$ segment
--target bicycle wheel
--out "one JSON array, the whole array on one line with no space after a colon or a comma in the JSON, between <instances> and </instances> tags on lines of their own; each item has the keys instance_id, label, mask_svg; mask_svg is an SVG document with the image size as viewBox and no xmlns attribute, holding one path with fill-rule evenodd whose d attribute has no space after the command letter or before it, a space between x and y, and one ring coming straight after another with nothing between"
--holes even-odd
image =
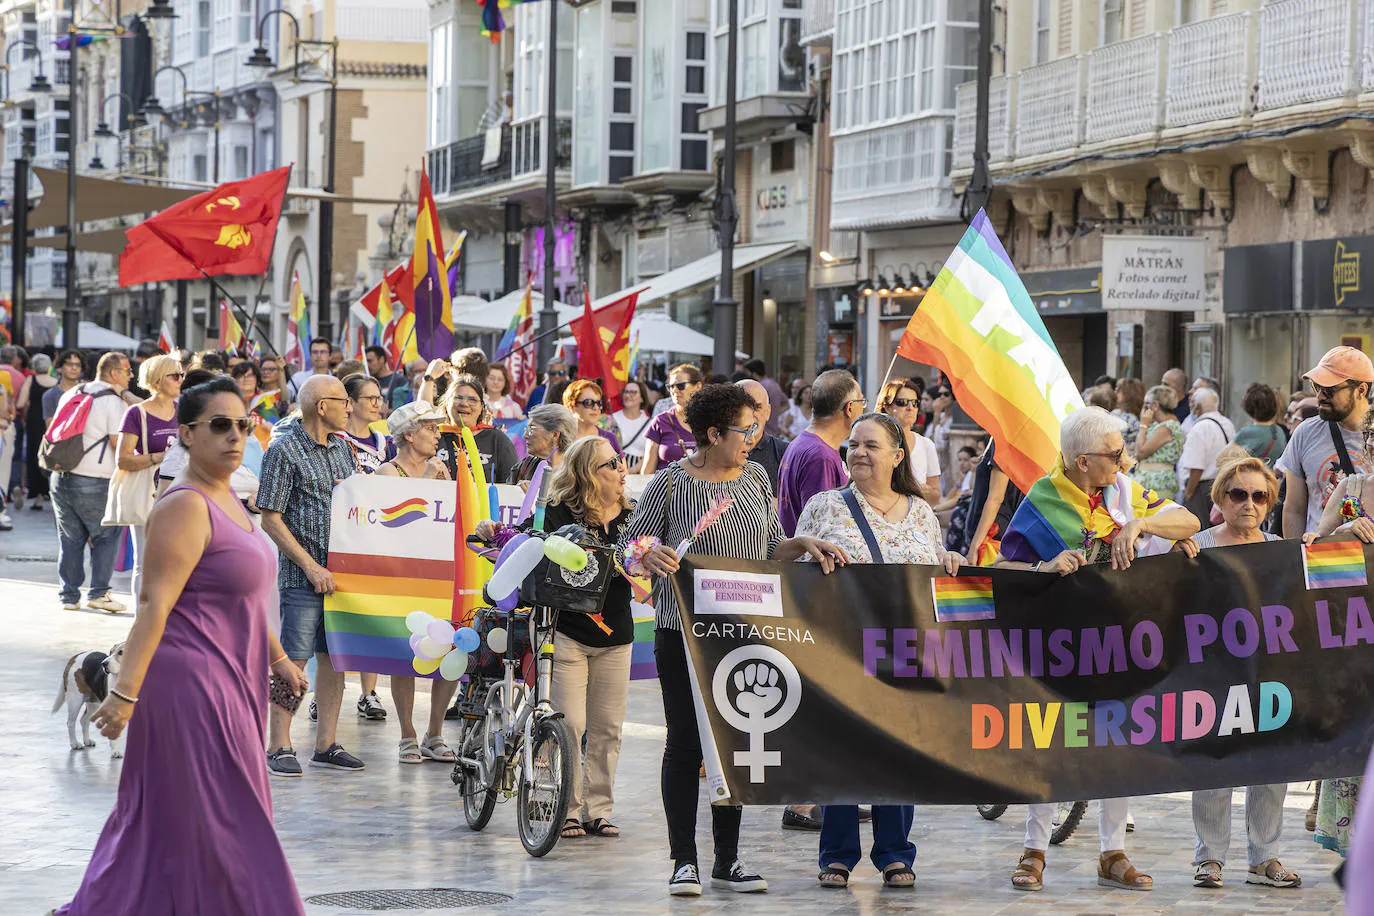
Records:
<instances>
[{"instance_id":1,"label":"bicycle wheel","mask_svg":"<svg viewBox=\"0 0 1374 916\"><path fill-rule=\"evenodd\" d=\"M573 774L573 735L566 721L560 717L541 719L533 729L531 755L533 762L533 774L521 771L518 789L517 821L522 844L531 856L540 857L551 851L558 841L571 797Z\"/></svg>"},{"instance_id":2,"label":"bicycle wheel","mask_svg":"<svg viewBox=\"0 0 1374 916\"><path fill-rule=\"evenodd\" d=\"M1077 801L1072 804L1062 821L1052 832L1050 838L1050 843L1054 845L1061 844L1071 837L1079 825L1086 811L1087 801Z\"/></svg>"},{"instance_id":3,"label":"bicycle wheel","mask_svg":"<svg viewBox=\"0 0 1374 916\"><path fill-rule=\"evenodd\" d=\"M984 819L991 820L997 820L1007 809L1008 805L977 805L978 812Z\"/></svg>"},{"instance_id":4,"label":"bicycle wheel","mask_svg":"<svg viewBox=\"0 0 1374 916\"><path fill-rule=\"evenodd\" d=\"M494 787L484 789L480 786L476 772L472 770L465 770L461 788L463 795L464 814L467 825L474 831L480 831L487 825L493 815L497 793Z\"/></svg>"}]
</instances>

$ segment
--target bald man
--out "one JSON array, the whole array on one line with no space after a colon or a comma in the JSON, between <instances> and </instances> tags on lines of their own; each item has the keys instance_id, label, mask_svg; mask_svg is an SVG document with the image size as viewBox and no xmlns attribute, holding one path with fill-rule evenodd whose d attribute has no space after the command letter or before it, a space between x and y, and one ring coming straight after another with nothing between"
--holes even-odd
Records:
<instances>
[{"instance_id":1,"label":"bald man","mask_svg":"<svg viewBox=\"0 0 1374 916\"><path fill-rule=\"evenodd\" d=\"M350 446L335 433L344 429L353 407L341 380L325 374L304 379L298 397L301 417L271 442L264 456L257 505L262 514L263 529L280 550L278 585L281 594L282 646L288 657L303 669L313 654L318 666L315 682L318 720L312 766L347 771L362 770L364 763L334 741L343 688L343 674L333 669L325 640L323 598L335 590L334 578L326 567L329 546L332 494L335 485L358 470ZM268 770L275 777L300 777L303 773L290 740L291 714L274 703L270 708Z\"/></svg>"},{"instance_id":2,"label":"bald man","mask_svg":"<svg viewBox=\"0 0 1374 916\"><path fill-rule=\"evenodd\" d=\"M1171 368L1164 373L1161 379L1161 383L1172 388L1176 392L1178 399L1174 412L1175 417L1181 424L1190 419L1190 393L1188 389L1188 375L1180 368Z\"/></svg>"},{"instance_id":3,"label":"bald man","mask_svg":"<svg viewBox=\"0 0 1374 916\"><path fill-rule=\"evenodd\" d=\"M759 381L752 379L745 379L735 383L749 394L754 403L755 419L759 427L748 458L762 466L768 474L775 498L778 488L780 463L788 445L787 441L766 431L773 410L767 388Z\"/></svg>"}]
</instances>

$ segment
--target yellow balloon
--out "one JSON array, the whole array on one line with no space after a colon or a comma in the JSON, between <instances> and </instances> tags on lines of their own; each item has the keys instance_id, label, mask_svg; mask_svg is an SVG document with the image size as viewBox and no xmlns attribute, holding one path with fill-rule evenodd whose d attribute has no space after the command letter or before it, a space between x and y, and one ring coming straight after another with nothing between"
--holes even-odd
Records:
<instances>
[{"instance_id":1,"label":"yellow balloon","mask_svg":"<svg viewBox=\"0 0 1374 916\"><path fill-rule=\"evenodd\" d=\"M441 659L435 659L429 660L416 657L413 661L413 667L416 672L421 675L427 675L431 674L437 670L440 664Z\"/></svg>"}]
</instances>

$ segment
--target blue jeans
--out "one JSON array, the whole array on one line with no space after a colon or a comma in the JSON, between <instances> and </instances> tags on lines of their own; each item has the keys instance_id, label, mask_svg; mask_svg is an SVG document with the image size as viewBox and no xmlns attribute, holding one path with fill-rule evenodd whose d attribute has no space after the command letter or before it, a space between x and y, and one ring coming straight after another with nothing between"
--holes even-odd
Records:
<instances>
[{"instance_id":1,"label":"blue jeans","mask_svg":"<svg viewBox=\"0 0 1374 916\"><path fill-rule=\"evenodd\" d=\"M89 543L91 555L91 579L87 600L103 597L110 592L110 584L123 528L101 526L105 510L110 479L67 473L54 473L51 477L51 496L59 534L59 574L61 582L60 599L65 603L77 603L80 599L80 590L85 578L84 565L85 548Z\"/></svg>"},{"instance_id":2,"label":"blue jeans","mask_svg":"<svg viewBox=\"0 0 1374 916\"><path fill-rule=\"evenodd\" d=\"M917 848L908 838L914 819L914 806L874 805L872 809L872 827L874 839L870 857L875 867L880 871L895 863L903 863L910 868L914 863ZM819 864L822 870L834 862L852 870L862 857L858 806L853 805L825 805L819 844Z\"/></svg>"}]
</instances>

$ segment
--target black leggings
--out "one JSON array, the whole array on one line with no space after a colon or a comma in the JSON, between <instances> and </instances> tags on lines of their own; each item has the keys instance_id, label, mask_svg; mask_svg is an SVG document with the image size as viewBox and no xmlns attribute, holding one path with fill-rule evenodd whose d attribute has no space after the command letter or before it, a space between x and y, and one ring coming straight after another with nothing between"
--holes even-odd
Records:
<instances>
[{"instance_id":1,"label":"black leggings","mask_svg":"<svg viewBox=\"0 0 1374 916\"><path fill-rule=\"evenodd\" d=\"M661 770L661 792L668 828L671 858L676 862L697 863L696 834L699 788L699 769L703 758L682 632L659 628L655 633L655 655L663 702L667 736ZM726 867L738 858L738 843L742 811L740 806L711 805L711 811L716 863Z\"/></svg>"}]
</instances>

